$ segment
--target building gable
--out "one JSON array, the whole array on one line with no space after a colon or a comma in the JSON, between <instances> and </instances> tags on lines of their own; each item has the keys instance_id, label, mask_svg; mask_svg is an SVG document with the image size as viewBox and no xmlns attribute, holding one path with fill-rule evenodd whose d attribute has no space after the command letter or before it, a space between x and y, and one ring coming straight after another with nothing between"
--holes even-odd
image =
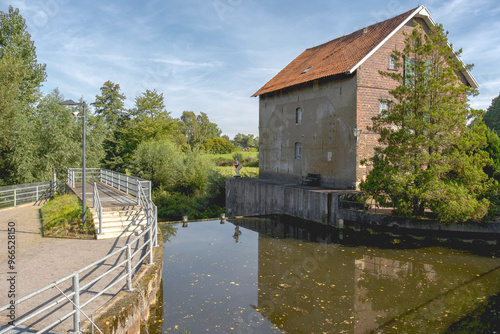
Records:
<instances>
[{"instance_id":1,"label":"building gable","mask_svg":"<svg viewBox=\"0 0 500 334\"><path fill-rule=\"evenodd\" d=\"M436 25L424 5L389 19L364 28L350 34L306 50L296 58L252 96L257 96L302 84L323 78L344 74L351 74L355 71L388 40L395 34L409 21L421 17L429 26ZM477 88L478 84L467 70L463 75L471 86ZM457 54L456 59L461 61Z\"/></svg>"}]
</instances>

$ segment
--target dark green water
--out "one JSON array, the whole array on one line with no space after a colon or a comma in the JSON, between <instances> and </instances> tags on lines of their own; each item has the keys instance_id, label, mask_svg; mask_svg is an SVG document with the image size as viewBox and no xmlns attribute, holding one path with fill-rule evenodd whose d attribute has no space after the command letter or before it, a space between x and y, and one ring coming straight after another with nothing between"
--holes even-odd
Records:
<instances>
[{"instance_id":1,"label":"dark green water","mask_svg":"<svg viewBox=\"0 0 500 334\"><path fill-rule=\"evenodd\" d=\"M356 234L348 235L324 226L266 219L240 219L222 224L218 221L189 223L187 228L178 225L163 225L164 249L163 290L159 297L160 306L154 310L159 316L152 318L148 327L149 333L184 333L184 329L194 333L447 333L464 331L472 333L476 330L466 327L471 323L488 324L491 331L499 330L497 305L486 306L488 316L475 315L488 302L499 300L496 295L500 292L500 260L493 256L475 255L470 252L433 246L413 245L409 249L398 239L368 241Z\"/></svg>"}]
</instances>

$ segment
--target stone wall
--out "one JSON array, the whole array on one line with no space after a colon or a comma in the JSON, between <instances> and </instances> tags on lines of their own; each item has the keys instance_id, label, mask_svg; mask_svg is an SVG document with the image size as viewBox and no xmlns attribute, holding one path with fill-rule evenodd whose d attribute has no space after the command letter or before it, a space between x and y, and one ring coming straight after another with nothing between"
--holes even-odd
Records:
<instances>
[{"instance_id":1,"label":"stone wall","mask_svg":"<svg viewBox=\"0 0 500 334\"><path fill-rule=\"evenodd\" d=\"M451 236L458 235L465 239L481 238L486 239L500 239L500 222L480 224L453 224L448 226L429 220L406 219L392 216L389 209L367 212L363 210L345 209L339 207L339 197L346 194L359 193L351 190L333 190L282 183L253 178L232 178L226 180L226 217L232 217L245 216L286 215L343 228L347 227L352 228L365 227L370 229L381 230L391 229L403 232L425 231L429 234L444 236Z\"/></svg>"},{"instance_id":2,"label":"stone wall","mask_svg":"<svg viewBox=\"0 0 500 334\"><path fill-rule=\"evenodd\" d=\"M251 178L233 178L226 181L226 214L228 217L243 216L252 216L278 214L284 214L300 218L337 226L338 196L349 191L335 190L328 190L320 188L309 187L291 184L277 183L266 180Z\"/></svg>"},{"instance_id":3,"label":"stone wall","mask_svg":"<svg viewBox=\"0 0 500 334\"><path fill-rule=\"evenodd\" d=\"M301 179L309 173L321 174L321 184L325 187L334 187L338 189L346 189L353 186L356 180L355 169L356 154L355 147L356 142L352 130L356 125L356 79L354 75L345 76L319 80L290 89L264 95L259 97L259 174L262 179L276 180L296 183L300 183ZM301 157L296 156L296 144L301 145ZM300 108L302 116L299 121L296 117L296 112Z\"/></svg>"}]
</instances>

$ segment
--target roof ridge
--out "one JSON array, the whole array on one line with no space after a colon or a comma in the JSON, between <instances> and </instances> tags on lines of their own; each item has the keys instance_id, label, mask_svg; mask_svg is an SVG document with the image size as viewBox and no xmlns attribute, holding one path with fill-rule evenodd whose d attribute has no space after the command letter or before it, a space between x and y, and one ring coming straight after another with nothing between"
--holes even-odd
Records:
<instances>
[{"instance_id":1,"label":"roof ridge","mask_svg":"<svg viewBox=\"0 0 500 334\"><path fill-rule=\"evenodd\" d=\"M328 44L335 41L348 37L365 30L366 29L371 30L368 28L380 25L396 19L402 16L407 16L415 11L422 6L418 6L410 10L387 19L364 27L350 33L349 34L338 37L331 40L318 45L306 49L306 51L308 50L312 50L314 49L323 47Z\"/></svg>"},{"instance_id":2,"label":"roof ridge","mask_svg":"<svg viewBox=\"0 0 500 334\"><path fill-rule=\"evenodd\" d=\"M422 5L383 21L378 22L357 30L347 35L341 36L316 46L308 48L292 61L256 92L253 96L257 96L327 77L343 74L352 74L356 70L384 44L406 24L413 18L418 17L424 19L428 25L435 25L426 7ZM475 86L475 80L467 70L465 76Z\"/></svg>"}]
</instances>

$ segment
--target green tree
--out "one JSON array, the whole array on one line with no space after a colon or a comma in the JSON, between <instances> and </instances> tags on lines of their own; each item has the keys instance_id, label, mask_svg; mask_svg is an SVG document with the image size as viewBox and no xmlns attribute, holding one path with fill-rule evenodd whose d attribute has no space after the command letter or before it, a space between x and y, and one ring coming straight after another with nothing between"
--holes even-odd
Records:
<instances>
[{"instance_id":1,"label":"green tree","mask_svg":"<svg viewBox=\"0 0 500 334\"><path fill-rule=\"evenodd\" d=\"M125 95L121 93L120 86L108 80L103 85L100 89L102 95L97 95L95 102L91 104L95 109L95 114L99 117L99 121L103 123L105 130L105 139L103 143L105 154L103 161L103 165L107 168L117 171L124 172L126 168L126 159L124 159L127 149L127 144L124 139L120 130L124 123L129 117L124 106Z\"/></svg>"},{"instance_id":2,"label":"green tree","mask_svg":"<svg viewBox=\"0 0 500 334\"><path fill-rule=\"evenodd\" d=\"M201 147L205 152L215 154L225 154L233 152L235 148L233 144L227 140L223 138L218 137L214 137L202 144Z\"/></svg>"},{"instance_id":3,"label":"green tree","mask_svg":"<svg viewBox=\"0 0 500 334\"><path fill-rule=\"evenodd\" d=\"M500 133L500 93L499 96L495 97L492 101L491 105L488 108L485 115L484 116L484 121L487 126L491 129L492 129L498 133Z\"/></svg>"},{"instance_id":4,"label":"green tree","mask_svg":"<svg viewBox=\"0 0 500 334\"><path fill-rule=\"evenodd\" d=\"M178 123L173 120L169 112L165 110L163 94L156 93L156 90L147 90L140 96L136 97L135 102L135 106L131 111L132 116L129 120L129 131L132 132L129 137L133 141L139 142L155 138L166 138L181 145L185 141L178 128Z\"/></svg>"},{"instance_id":5,"label":"green tree","mask_svg":"<svg viewBox=\"0 0 500 334\"><path fill-rule=\"evenodd\" d=\"M421 216L429 208L441 222L448 223L480 219L488 212L489 202L484 196L494 183L482 169L492 163L487 153L483 149L486 145L486 126L481 121L470 127L466 126L470 120L481 116L482 112L469 108L467 96L477 93L471 87L461 82L457 74L465 70L447 40L447 35L441 26L431 27L427 35L419 25L405 37L405 48L401 51L392 51L398 69L405 68L404 74L400 72L380 72L384 76L389 77L401 84L390 93L394 99L389 101L390 108L374 118L371 129L380 135L379 141L381 145L375 148L375 155L370 159L374 166L365 182L361 182L361 189L373 197L380 203L387 206L393 206L398 214L407 217Z\"/></svg>"},{"instance_id":6,"label":"green tree","mask_svg":"<svg viewBox=\"0 0 500 334\"><path fill-rule=\"evenodd\" d=\"M122 120L127 116L125 106L124 108L125 95L121 93L120 86L108 80L103 85L100 89L102 95L97 95L95 102L91 104L95 108L95 112L98 116L102 116L106 124L111 132L115 130L120 125Z\"/></svg>"},{"instance_id":7,"label":"green tree","mask_svg":"<svg viewBox=\"0 0 500 334\"><path fill-rule=\"evenodd\" d=\"M30 182L35 181L37 176L36 166L37 144L35 125L34 105L40 97L39 88L46 77L45 70L45 65L37 63L35 47L28 32L25 22L18 10L10 6L8 13L0 12L0 126L2 130L0 134L0 183L8 184Z\"/></svg>"},{"instance_id":8,"label":"green tree","mask_svg":"<svg viewBox=\"0 0 500 334\"><path fill-rule=\"evenodd\" d=\"M249 134L245 135L245 134L238 133L234 138L232 141L233 144L238 147L242 147L245 148L253 146L258 146L258 137L254 138L254 134Z\"/></svg>"},{"instance_id":9,"label":"green tree","mask_svg":"<svg viewBox=\"0 0 500 334\"><path fill-rule=\"evenodd\" d=\"M152 181L154 189L170 192L178 192L188 196L196 195L207 185L208 179L213 166L211 159L197 150L194 150L184 154L180 150L175 144L165 139L158 138L143 142L138 145L134 161L132 165L134 174Z\"/></svg>"},{"instance_id":10,"label":"green tree","mask_svg":"<svg viewBox=\"0 0 500 334\"><path fill-rule=\"evenodd\" d=\"M9 58L19 62L23 65L16 68L20 75L21 83L17 88L20 92L21 101L33 104L38 100L40 95L39 88L42 83L46 79L45 64L40 64L37 62L36 49L33 41L31 41L31 36L27 31L27 27L24 18L20 15L19 10L9 6L8 13L0 12L0 58Z\"/></svg>"},{"instance_id":11,"label":"green tree","mask_svg":"<svg viewBox=\"0 0 500 334\"><path fill-rule=\"evenodd\" d=\"M135 159L132 165L132 169L135 175L152 181L153 187L161 189L170 188L177 183L182 173L183 165L183 158L182 154L175 145L167 140L159 139L153 139L139 144L135 153Z\"/></svg>"},{"instance_id":12,"label":"green tree","mask_svg":"<svg viewBox=\"0 0 500 334\"><path fill-rule=\"evenodd\" d=\"M67 168L81 166L82 148L81 142L82 138L81 127L81 119L74 117L69 108L60 104L64 99L57 89L56 89L49 94L43 97L36 109L36 134L38 144L36 162L39 179L47 180L51 179L53 169L56 168L57 175L64 177Z\"/></svg>"},{"instance_id":13,"label":"green tree","mask_svg":"<svg viewBox=\"0 0 500 334\"><path fill-rule=\"evenodd\" d=\"M191 111L184 111L180 119L180 129L186 138L187 143L191 148L195 148L200 147L200 145L214 137L218 137L221 135L221 131L215 123L210 122L208 115L202 112L198 115Z\"/></svg>"}]
</instances>

